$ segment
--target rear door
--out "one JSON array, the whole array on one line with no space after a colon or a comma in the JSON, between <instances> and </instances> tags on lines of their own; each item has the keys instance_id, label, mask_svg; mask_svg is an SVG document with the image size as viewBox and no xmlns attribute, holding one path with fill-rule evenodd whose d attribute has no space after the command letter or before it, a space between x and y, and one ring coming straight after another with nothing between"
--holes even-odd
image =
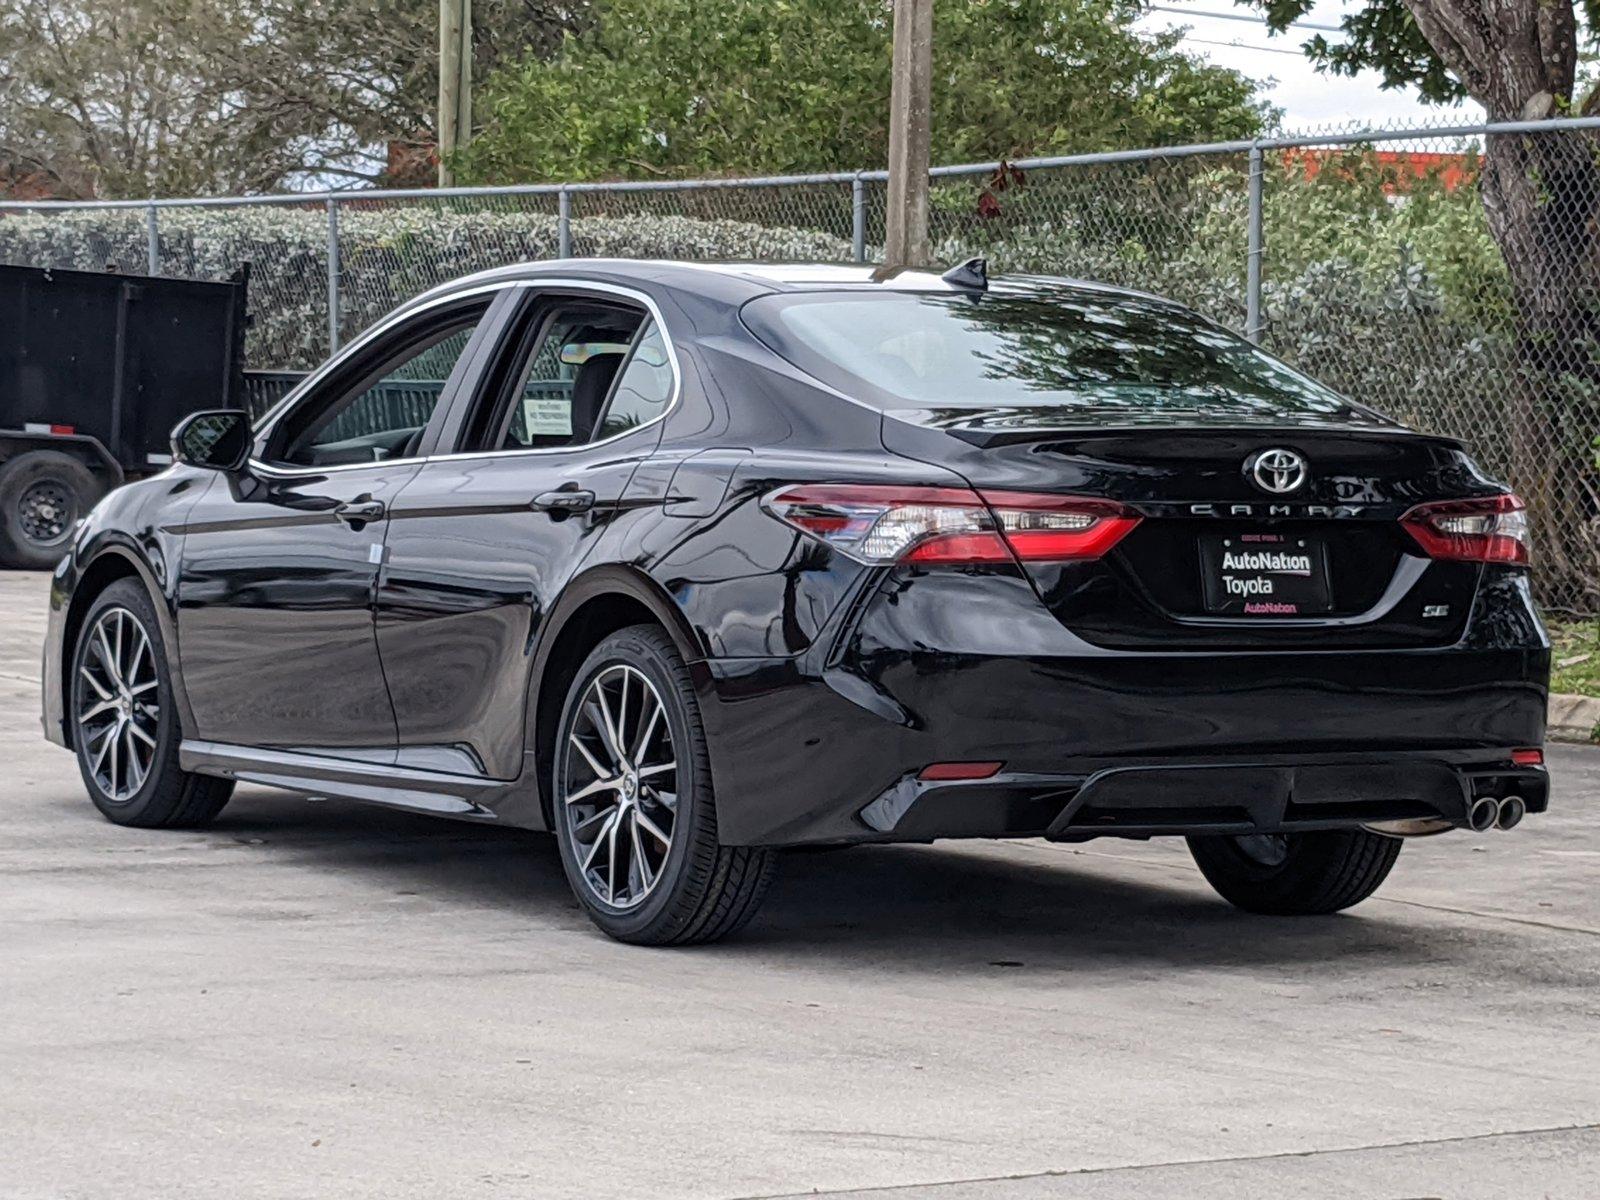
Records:
<instances>
[{"instance_id":1,"label":"rear door","mask_svg":"<svg viewBox=\"0 0 1600 1200\"><path fill-rule=\"evenodd\" d=\"M355 350L307 388L265 433L247 472L217 477L188 517L179 590L178 634L186 686L200 739L242 745L340 753L370 761L392 761L395 743L394 713L382 675L374 631L373 598L391 504L417 472L442 405L467 374L476 335L491 301L481 296L417 314Z\"/></svg>"},{"instance_id":2,"label":"rear door","mask_svg":"<svg viewBox=\"0 0 1600 1200\"><path fill-rule=\"evenodd\" d=\"M667 336L642 295L529 288L471 402L465 396L440 448L394 502L377 604L377 638L398 724L399 765L502 779L516 778L522 767L528 673L541 624L561 593L624 511L624 495L637 466L659 445L663 416L676 396L676 373Z\"/></svg>"}]
</instances>

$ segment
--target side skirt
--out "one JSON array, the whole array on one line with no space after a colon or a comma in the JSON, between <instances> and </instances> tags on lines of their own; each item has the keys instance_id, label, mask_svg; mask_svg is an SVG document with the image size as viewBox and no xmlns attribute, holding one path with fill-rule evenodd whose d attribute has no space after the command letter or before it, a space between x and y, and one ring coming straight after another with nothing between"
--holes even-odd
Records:
<instances>
[{"instance_id":1,"label":"side skirt","mask_svg":"<svg viewBox=\"0 0 1600 1200\"><path fill-rule=\"evenodd\" d=\"M294 791L311 792L436 815L475 820L495 820L495 803L515 785L502 782L471 779L463 776L292 751L268 749L197 740L184 740L180 745L180 766L186 771Z\"/></svg>"}]
</instances>

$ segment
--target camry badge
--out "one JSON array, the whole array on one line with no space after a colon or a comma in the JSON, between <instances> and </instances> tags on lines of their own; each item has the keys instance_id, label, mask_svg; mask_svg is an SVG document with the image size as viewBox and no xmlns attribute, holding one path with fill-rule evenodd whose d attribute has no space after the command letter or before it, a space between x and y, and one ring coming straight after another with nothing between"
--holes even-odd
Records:
<instances>
[{"instance_id":1,"label":"camry badge","mask_svg":"<svg viewBox=\"0 0 1600 1200\"><path fill-rule=\"evenodd\" d=\"M1308 473L1305 459L1295 451L1279 448L1262 451L1246 462L1246 471L1254 483L1264 491L1274 494L1287 494L1300 488L1306 481Z\"/></svg>"}]
</instances>

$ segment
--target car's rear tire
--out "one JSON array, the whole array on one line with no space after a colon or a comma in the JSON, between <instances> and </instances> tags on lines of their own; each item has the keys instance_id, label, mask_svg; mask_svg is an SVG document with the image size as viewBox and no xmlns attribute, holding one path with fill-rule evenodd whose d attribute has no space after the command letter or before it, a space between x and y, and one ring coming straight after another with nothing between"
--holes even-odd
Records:
<instances>
[{"instance_id":1,"label":"car's rear tire","mask_svg":"<svg viewBox=\"0 0 1600 1200\"><path fill-rule=\"evenodd\" d=\"M1239 837L1216 835L1190 837L1187 844L1204 877L1225 900L1246 911L1273 915L1326 915L1352 906L1371 896L1387 877L1402 847L1400 839L1359 829Z\"/></svg>"},{"instance_id":2,"label":"car's rear tire","mask_svg":"<svg viewBox=\"0 0 1600 1200\"><path fill-rule=\"evenodd\" d=\"M99 480L83 463L68 455L52 450L35 450L20 454L0 466L0 564L28 569L51 569L64 556L71 540L74 525L94 506L104 490Z\"/></svg>"},{"instance_id":3,"label":"car's rear tire","mask_svg":"<svg viewBox=\"0 0 1600 1200\"><path fill-rule=\"evenodd\" d=\"M612 633L594 649L575 676L562 711L552 763L552 815L564 870L581 906L600 929L619 941L651 945L706 943L727 936L750 921L770 881L775 857L765 849L720 845L714 791L705 736L689 672L670 638L656 626L639 625Z\"/></svg>"},{"instance_id":4,"label":"car's rear tire","mask_svg":"<svg viewBox=\"0 0 1600 1200\"><path fill-rule=\"evenodd\" d=\"M90 799L107 819L117 824L148 828L194 828L208 823L225 807L233 790L233 781L187 773L179 764L180 737L168 661L157 617L146 590L134 579L121 579L108 586L89 606L74 647L67 690L74 749Z\"/></svg>"}]
</instances>

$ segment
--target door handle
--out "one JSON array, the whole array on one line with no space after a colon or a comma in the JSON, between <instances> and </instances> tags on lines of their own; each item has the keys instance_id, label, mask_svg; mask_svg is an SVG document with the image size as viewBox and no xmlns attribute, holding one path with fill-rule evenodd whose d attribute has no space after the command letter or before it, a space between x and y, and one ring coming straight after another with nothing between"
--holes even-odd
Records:
<instances>
[{"instance_id":1,"label":"door handle","mask_svg":"<svg viewBox=\"0 0 1600 1200\"><path fill-rule=\"evenodd\" d=\"M533 510L546 512L554 515L586 512L594 506L596 499L594 492L586 489L565 488L541 493L530 503Z\"/></svg>"},{"instance_id":2,"label":"door handle","mask_svg":"<svg viewBox=\"0 0 1600 1200\"><path fill-rule=\"evenodd\" d=\"M334 510L336 516L356 530L368 523L381 520L385 513L385 506L382 501L370 499L358 500L339 504Z\"/></svg>"}]
</instances>

